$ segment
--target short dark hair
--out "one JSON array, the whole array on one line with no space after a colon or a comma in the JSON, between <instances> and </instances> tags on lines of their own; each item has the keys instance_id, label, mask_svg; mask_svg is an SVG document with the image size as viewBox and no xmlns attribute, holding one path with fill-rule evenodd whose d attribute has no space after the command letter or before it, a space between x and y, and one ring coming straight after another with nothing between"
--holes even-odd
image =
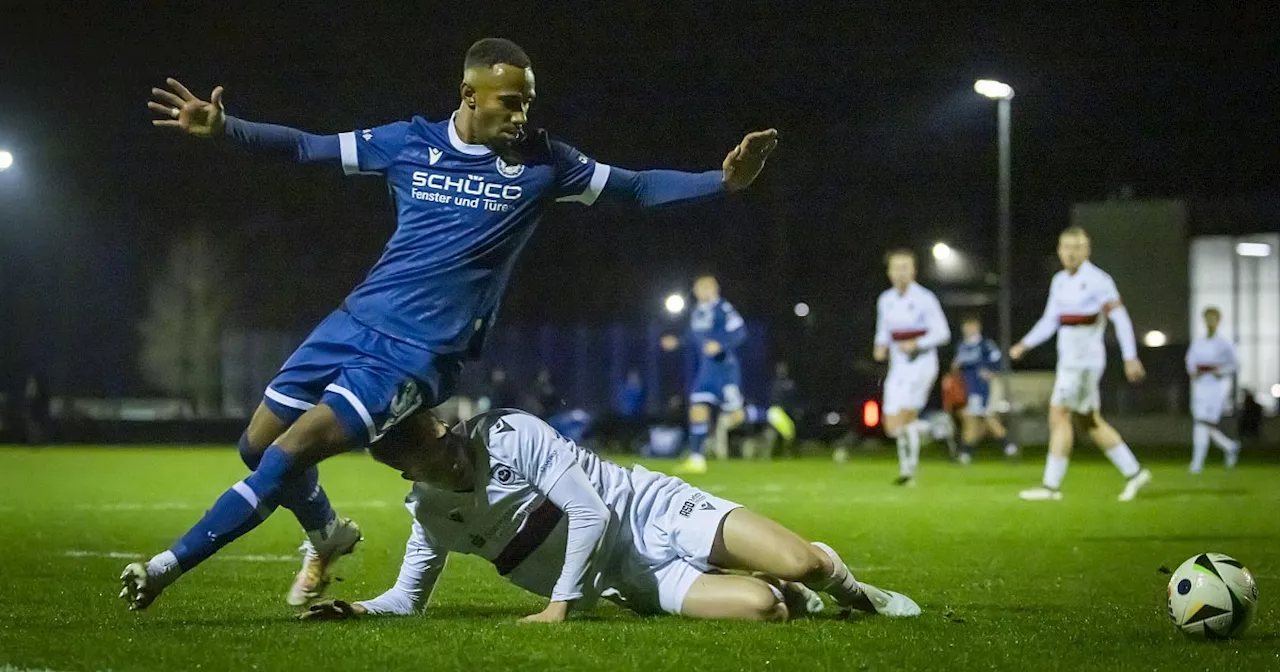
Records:
<instances>
[{"instance_id":1,"label":"short dark hair","mask_svg":"<svg viewBox=\"0 0 1280 672\"><path fill-rule=\"evenodd\" d=\"M899 256L904 256L910 258L914 264L917 260L915 252L909 248L903 247L896 248L893 248L886 252L884 259L886 266L892 258Z\"/></svg>"},{"instance_id":2,"label":"short dark hair","mask_svg":"<svg viewBox=\"0 0 1280 672\"><path fill-rule=\"evenodd\" d=\"M505 38L484 38L475 42L467 51L464 63L464 69L468 70L475 67L490 68L498 64L507 64L522 68L530 68L531 60L523 49L515 43Z\"/></svg>"},{"instance_id":3,"label":"short dark hair","mask_svg":"<svg viewBox=\"0 0 1280 672\"><path fill-rule=\"evenodd\" d=\"M1072 225L1062 231L1059 237L1081 237L1091 241L1091 237L1083 227L1078 225Z\"/></svg>"},{"instance_id":4,"label":"short dark hair","mask_svg":"<svg viewBox=\"0 0 1280 672\"><path fill-rule=\"evenodd\" d=\"M1220 319L1222 316L1222 311L1215 306L1209 306L1204 309L1202 315L1207 318L1208 314L1216 314Z\"/></svg>"},{"instance_id":5,"label":"short dark hair","mask_svg":"<svg viewBox=\"0 0 1280 672\"><path fill-rule=\"evenodd\" d=\"M424 438L426 432L434 433L439 431L439 421L431 411L420 410L387 429L379 439L368 446L370 457L381 463L398 467L403 465L412 455L424 449Z\"/></svg>"}]
</instances>

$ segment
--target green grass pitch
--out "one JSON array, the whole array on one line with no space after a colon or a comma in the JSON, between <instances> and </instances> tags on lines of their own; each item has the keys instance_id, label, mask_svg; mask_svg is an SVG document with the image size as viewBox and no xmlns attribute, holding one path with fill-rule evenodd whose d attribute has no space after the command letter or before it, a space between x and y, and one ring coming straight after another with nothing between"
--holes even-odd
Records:
<instances>
[{"instance_id":1,"label":"green grass pitch","mask_svg":"<svg viewBox=\"0 0 1280 672\"><path fill-rule=\"evenodd\" d=\"M117 598L116 576L129 558L162 550L202 514L204 507L244 472L233 450L222 449L1 449L0 459L0 670L517 670L534 669L629 670L964 670L1218 670L1280 670L1280 513L1280 465L1249 462L1230 474L1213 464L1201 478L1188 476L1181 451L1150 463L1156 479L1134 504L1114 501L1123 483L1108 463L1078 458L1067 478L1063 502L1027 503L1015 499L1017 489L1037 483L1042 467L1042 449L1015 466L990 457L965 470L937 459L924 462L920 487L904 491L888 484L896 470L887 457L858 457L843 466L819 460L718 464L694 483L766 514L841 551L859 577L912 595L925 611L917 621L824 617L775 625L697 622L674 618L640 618L608 605L561 626L520 626L515 619L541 609L542 601L507 584L482 560L456 556L447 568L426 617L299 623L282 600L297 566L298 529L285 510L174 586L147 613L129 613ZM400 503L406 487L397 474L361 456L345 456L322 465L322 478L340 511L360 521L367 539L355 555L343 561L330 595L354 599L372 597L392 583L410 522ZM1158 571L1203 550L1233 554L1253 570L1261 588L1257 621L1243 639L1224 643L1193 642L1176 632L1165 617L1165 575Z\"/></svg>"}]
</instances>

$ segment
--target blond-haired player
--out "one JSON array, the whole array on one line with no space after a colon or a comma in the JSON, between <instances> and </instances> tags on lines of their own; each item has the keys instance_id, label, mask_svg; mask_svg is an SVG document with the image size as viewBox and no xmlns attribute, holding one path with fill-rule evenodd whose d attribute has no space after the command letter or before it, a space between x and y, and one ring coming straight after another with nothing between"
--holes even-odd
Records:
<instances>
[{"instance_id":1,"label":"blond-haired player","mask_svg":"<svg viewBox=\"0 0 1280 672\"><path fill-rule=\"evenodd\" d=\"M1133 326L1112 277L1090 261L1090 238L1084 229L1074 226L1060 233L1057 252L1063 267L1052 280L1044 314L1022 340L1010 349L1010 358L1017 361L1029 350L1057 335L1058 361L1049 412L1050 443L1042 485L1019 493L1022 500L1061 500L1060 487L1067 471L1076 425L1083 429L1127 480L1119 501L1130 501L1151 479L1151 473L1142 467L1118 432L1101 417L1099 383L1106 366L1104 335L1107 322L1112 322L1122 352L1126 378L1134 384L1145 378L1145 369L1138 358Z\"/></svg>"},{"instance_id":2,"label":"blond-haired player","mask_svg":"<svg viewBox=\"0 0 1280 672\"><path fill-rule=\"evenodd\" d=\"M877 302L877 320L873 354L876 361L890 363L884 386L883 412L885 432L896 440L901 473L894 483L900 485L913 485L918 468L920 450L919 415L926 404L939 372L938 348L948 343L951 338L950 328L938 299L932 292L916 283L916 257L909 249L894 249L886 255L887 274L892 286L881 294Z\"/></svg>"},{"instance_id":3,"label":"blond-haired player","mask_svg":"<svg viewBox=\"0 0 1280 672\"><path fill-rule=\"evenodd\" d=\"M1215 307L1208 307L1203 314L1206 332L1193 340L1186 355L1186 368L1191 380L1192 413L1195 422L1193 430L1193 456L1190 468L1191 473L1198 474L1202 471L1211 441L1224 451L1227 468L1235 467L1240 446L1224 434L1218 427L1231 386L1231 377L1238 365L1233 343L1218 333L1222 313Z\"/></svg>"}]
</instances>

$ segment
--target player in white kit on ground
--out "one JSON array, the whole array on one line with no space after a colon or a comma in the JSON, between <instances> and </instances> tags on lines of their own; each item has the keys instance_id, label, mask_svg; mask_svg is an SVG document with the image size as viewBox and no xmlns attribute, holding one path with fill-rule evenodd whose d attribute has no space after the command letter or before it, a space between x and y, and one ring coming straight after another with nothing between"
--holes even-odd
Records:
<instances>
[{"instance_id":1,"label":"player in white kit on ground","mask_svg":"<svg viewBox=\"0 0 1280 672\"><path fill-rule=\"evenodd\" d=\"M938 299L932 292L916 283L916 257L909 249L896 249L886 254L887 274L892 286L880 295L877 302L877 319L873 355L877 362L889 361L889 369L884 382L883 412L885 433L896 440L901 474L894 482L899 485L913 485L918 469L920 450L920 412L926 405L939 371L938 348L949 343L951 336L949 325Z\"/></svg>"},{"instance_id":2,"label":"player in white kit on ground","mask_svg":"<svg viewBox=\"0 0 1280 672\"><path fill-rule=\"evenodd\" d=\"M826 592L841 606L892 616L917 616L920 608L907 597L858 582L833 550L822 544L809 542L775 522L674 478L638 466L628 469L605 460L567 440L539 418L520 411L504 409L484 413L449 430L428 412L422 412L393 429L369 450L376 459L402 471L414 483L406 504L415 519L396 586L376 598L352 604L329 602L314 606L303 618L342 618L364 613L406 615L423 611L450 551L482 556L517 586L551 599L545 610L522 620L529 622L560 622L572 611L587 611L601 596L642 614L668 613L707 619L779 620L820 609L821 599L811 591ZM724 570L740 570L761 575L727 574Z\"/></svg>"},{"instance_id":3,"label":"player in white kit on ground","mask_svg":"<svg viewBox=\"0 0 1280 672\"><path fill-rule=\"evenodd\" d=\"M1193 455L1190 467L1190 473L1197 474L1202 472L1211 441L1224 451L1226 468L1233 468L1237 462L1240 446L1224 434L1219 427L1225 404L1231 390L1231 377L1238 368L1235 347L1231 341L1217 333L1222 313L1215 307L1209 307L1203 312L1206 334L1193 340L1186 355L1186 368L1191 379L1191 397L1193 418L1195 422L1193 430Z\"/></svg>"},{"instance_id":4,"label":"player in white kit on ground","mask_svg":"<svg viewBox=\"0 0 1280 672\"><path fill-rule=\"evenodd\" d=\"M1053 276L1044 314L1022 340L1010 349L1010 358L1017 361L1029 350L1057 335L1058 362L1049 411L1050 443L1042 485L1019 493L1023 500L1037 501L1062 499L1060 487L1066 473L1073 446L1075 425L1082 428L1128 481L1118 499L1129 502L1151 479L1151 473L1142 467L1116 430L1101 417L1099 383L1106 365L1104 337L1107 321L1112 322L1123 357L1126 377L1133 384L1145 378L1145 371L1138 357L1133 325L1111 276L1090 262L1090 239L1083 228L1072 226L1060 234L1057 253L1064 269Z\"/></svg>"}]
</instances>

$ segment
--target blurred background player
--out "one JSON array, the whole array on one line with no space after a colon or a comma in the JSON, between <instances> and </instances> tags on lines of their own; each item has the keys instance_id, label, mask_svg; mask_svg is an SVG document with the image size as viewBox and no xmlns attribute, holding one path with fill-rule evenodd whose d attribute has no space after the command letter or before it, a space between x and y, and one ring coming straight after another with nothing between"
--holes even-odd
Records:
<instances>
[{"instance_id":1,"label":"blurred background player","mask_svg":"<svg viewBox=\"0 0 1280 672\"><path fill-rule=\"evenodd\" d=\"M921 423L917 423L939 373L937 348L947 344L951 337L950 329L939 301L933 293L916 283L916 257L909 249L895 249L886 254L887 276L893 286L881 294L877 302L877 317L873 356L878 363L888 361L889 367L884 383L883 413L885 433L896 440L901 474L894 482L899 485L913 485L919 464Z\"/></svg>"},{"instance_id":2,"label":"blurred background player","mask_svg":"<svg viewBox=\"0 0 1280 672\"><path fill-rule=\"evenodd\" d=\"M1186 368L1191 379L1191 395L1194 424L1193 433L1193 455L1190 467L1191 474L1201 474L1208 453L1210 440L1224 451L1226 467L1235 467L1240 448L1239 443L1228 438L1218 427L1231 386L1231 378L1237 367L1235 348L1231 341L1217 333L1222 313L1215 307L1209 307L1204 312L1205 334L1193 340L1186 354Z\"/></svg>"},{"instance_id":3,"label":"blurred background player","mask_svg":"<svg viewBox=\"0 0 1280 672\"><path fill-rule=\"evenodd\" d=\"M1060 487L1068 468L1076 425L1083 429L1127 480L1119 497L1119 501L1131 501L1151 479L1151 473L1142 467L1118 432L1101 417L1099 383L1106 366L1105 329L1108 320L1112 322L1123 357L1126 378L1133 384L1145 378L1145 371L1138 357L1133 325L1111 276L1089 261L1091 251L1089 235L1083 228L1073 226L1063 231L1059 238L1057 252L1063 268L1053 276L1044 314L1022 340L1010 349L1010 358L1017 361L1029 350L1057 335L1058 362L1049 411L1050 441L1042 485L1019 493L1020 498L1031 501L1061 500Z\"/></svg>"},{"instance_id":4,"label":"blurred background player","mask_svg":"<svg viewBox=\"0 0 1280 672\"><path fill-rule=\"evenodd\" d=\"M727 456L728 432L742 423L744 418L740 367L736 352L747 336L744 320L728 301L721 298L719 284L715 277L708 274L696 278L693 289L697 304L691 313L689 329L685 339L696 348L699 357L696 377L689 396L690 453L680 471L697 474L706 472L705 445L710 428L713 406L718 406L715 429L717 455ZM664 350L673 351L681 345L681 339L668 334L661 339Z\"/></svg>"},{"instance_id":5,"label":"blurred background player","mask_svg":"<svg viewBox=\"0 0 1280 672\"><path fill-rule=\"evenodd\" d=\"M334 135L318 135L283 126L250 122L226 115L219 86L203 101L174 79L166 80L170 90L152 89L153 124L202 138L225 140L301 162L326 162L350 174L381 174L394 196L398 224L381 257L366 277L291 356L269 386L240 443L242 460L254 472L228 489L184 536L148 562L128 564L121 576L122 596L134 610L146 608L167 585L258 525L281 505L291 510L308 533L308 545L303 567L286 599L300 605L320 595L328 581L328 563L353 549L361 534L352 521L336 516L318 482L317 464L331 456L375 442L389 428L419 406L434 407L453 395L464 363L481 352L517 258L548 208L557 201L590 205L602 198L649 207L710 199L749 186L776 145L776 130L750 134L725 157L720 169L696 173L666 170L631 171L599 163L528 122L536 92L534 70L525 50L507 39L485 38L469 47L463 65L458 106L449 118L431 122L421 117Z\"/></svg>"},{"instance_id":6,"label":"blurred background player","mask_svg":"<svg viewBox=\"0 0 1280 672\"><path fill-rule=\"evenodd\" d=\"M970 464L975 445L988 435L1003 443L1005 456L1011 457L1017 454L1018 448L1008 437L1008 433L990 403L991 381L999 370L1004 368L1004 359L996 343L991 339L983 337L981 320L976 316L967 316L962 323L963 340L958 344L952 367L960 376L965 391L966 401L962 411L961 436L958 459L963 464Z\"/></svg>"}]
</instances>

